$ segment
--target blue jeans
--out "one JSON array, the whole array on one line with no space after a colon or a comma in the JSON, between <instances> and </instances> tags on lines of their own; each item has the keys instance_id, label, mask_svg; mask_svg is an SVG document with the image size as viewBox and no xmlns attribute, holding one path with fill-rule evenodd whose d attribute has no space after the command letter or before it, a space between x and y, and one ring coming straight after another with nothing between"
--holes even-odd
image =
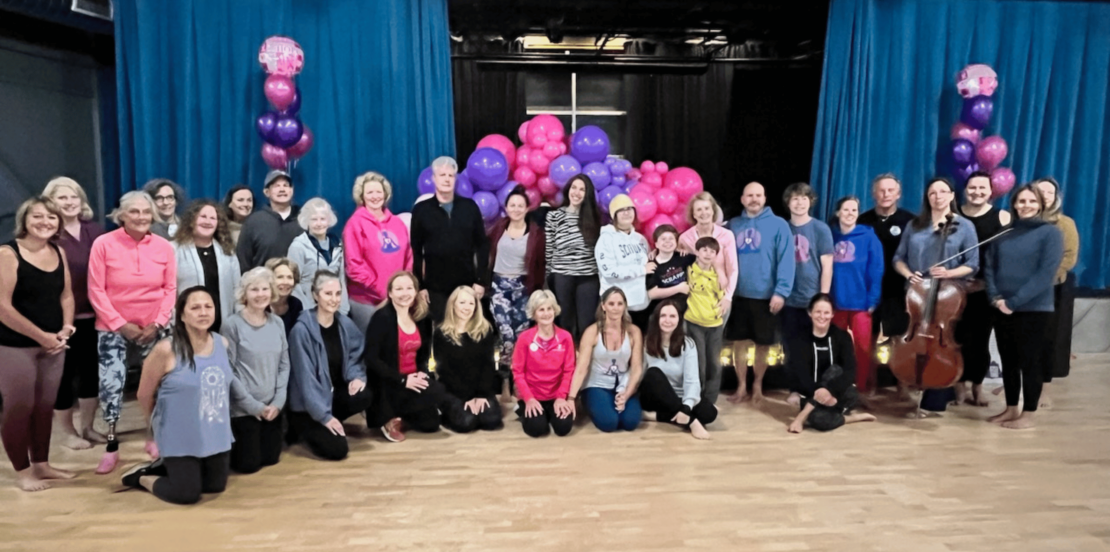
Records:
<instances>
[{"instance_id":1,"label":"blue jeans","mask_svg":"<svg viewBox=\"0 0 1110 552\"><path fill-rule=\"evenodd\" d=\"M632 431L640 425L642 411L639 396L634 396L627 401L623 412L617 412L614 404L617 392L611 389L595 388L587 388L582 391L584 404L595 426L602 432L612 432L618 430Z\"/></svg>"}]
</instances>

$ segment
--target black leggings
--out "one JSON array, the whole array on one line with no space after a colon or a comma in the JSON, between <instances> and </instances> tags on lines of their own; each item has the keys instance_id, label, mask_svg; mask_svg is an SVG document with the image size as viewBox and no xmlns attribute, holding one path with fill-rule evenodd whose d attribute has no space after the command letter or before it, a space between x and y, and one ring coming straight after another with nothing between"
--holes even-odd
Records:
<instances>
[{"instance_id":1,"label":"black leggings","mask_svg":"<svg viewBox=\"0 0 1110 552\"><path fill-rule=\"evenodd\" d=\"M345 435L336 435L322 423L315 420L308 414L303 412L289 412L290 428L297 439L303 440L305 444L313 454L323 459L335 461L345 459L350 449ZM367 387L354 395L349 395L346 384L334 389L332 408L332 416L341 422L359 412L367 411L372 401L372 395Z\"/></svg>"},{"instance_id":2,"label":"black leggings","mask_svg":"<svg viewBox=\"0 0 1110 552\"><path fill-rule=\"evenodd\" d=\"M439 410L448 410L446 400L448 396L445 388L442 383L437 380L429 378L427 387L418 393L405 387L395 387L387 389L382 404L378 405L373 417L370 418L374 424L380 426L397 417L401 418L407 428L422 432L429 433L439 431L440 417Z\"/></svg>"},{"instance_id":3,"label":"black leggings","mask_svg":"<svg viewBox=\"0 0 1110 552\"><path fill-rule=\"evenodd\" d=\"M1054 377L1066 377L1070 372L1072 329L1074 306L1074 275L1069 273L1066 282L1054 286L1054 310L1042 331L1045 336L1045 342L1040 357L1040 363L1044 383L1051 383Z\"/></svg>"},{"instance_id":4,"label":"black leggings","mask_svg":"<svg viewBox=\"0 0 1110 552\"><path fill-rule=\"evenodd\" d=\"M993 308L990 304L985 290L968 294L966 307L955 329L955 337L960 346L964 364L964 371L960 381L967 382L977 385L982 383L987 373L991 360L989 348L990 335L993 329Z\"/></svg>"},{"instance_id":5,"label":"black leggings","mask_svg":"<svg viewBox=\"0 0 1110 552\"><path fill-rule=\"evenodd\" d=\"M450 394L445 394L446 407L443 411L441 416L443 425L452 431L458 433L468 433L479 429L488 431L501 429L503 425L501 408L495 396L477 397L485 399L490 405L477 416L464 407L466 402Z\"/></svg>"},{"instance_id":6,"label":"black leggings","mask_svg":"<svg viewBox=\"0 0 1110 552\"><path fill-rule=\"evenodd\" d=\"M670 422L678 412L682 412L699 421L703 426L712 423L717 417L718 413L715 406L705 401L701 401L691 408L683 403L681 398L677 395L664 373L658 367L650 367L645 373L639 388L640 403L643 410L656 412L657 421Z\"/></svg>"},{"instance_id":7,"label":"black leggings","mask_svg":"<svg viewBox=\"0 0 1110 552\"><path fill-rule=\"evenodd\" d=\"M810 404L814 404L814 409L806 420L806 425L818 431L830 431L845 424L845 413L859 406L859 394L855 385L851 385L836 397L837 403L832 406L825 406L813 399L809 399Z\"/></svg>"},{"instance_id":8,"label":"black leggings","mask_svg":"<svg viewBox=\"0 0 1110 552\"><path fill-rule=\"evenodd\" d=\"M75 406L77 399L93 399L99 396L99 356L95 318L86 318L73 321L77 331L68 341L69 349L66 354L62 376L54 405L54 410L67 410Z\"/></svg>"},{"instance_id":9,"label":"black leggings","mask_svg":"<svg viewBox=\"0 0 1110 552\"><path fill-rule=\"evenodd\" d=\"M1018 405L1020 398L1024 394L1023 412L1036 412L1042 389L1043 381L1042 351L1045 344L1044 329L1049 322L1053 313L1047 312L1018 312L1008 315L998 312L995 317L995 328L1003 372L1003 381L1007 406L1014 407Z\"/></svg>"},{"instance_id":10,"label":"black leggings","mask_svg":"<svg viewBox=\"0 0 1110 552\"><path fill-rule=\"evenodd\" d=\"M231 418L231 427L234 438L230 454L230 465L232 470L238 473L248 474L257 472L263 467L277 464L282 450L282 419L280 415L272 421L260 420L252 415Z\"/></svg>"},{"instance_id":11,"label":"black leggings","mask_svg":"<svg viewBox=\"0 0 1110 552\"><path fill-rule=\"evenodd\" d=\"M543 411L540 415L530 417L525 415L526 407L524 401L518 401L517 413L521 420L523 430L529 437L543 437L553 430L558 437L566 436L573 428L574 420L572 416L561 418L555 413L554 400L540 401Z\"/></svg>"},{"instance_id":12,"label":"black leggings","mask_svg":"<svg viewBox=\"0 0 1110 552\"><path fill-rule=\"evenodd\" d=\"M550 278L550 286L561 309L557 322L559 326L571 333L577 343L585 329L595 321L595 312L600 299L599 292L600 284L597 275L585 276L574 276L559 274L552 274Z\"/></svg>"},{"instance_id":13,"label":"black leggings","mask_svg":"<svg viewBox=\"0 0 1110 552\"><path fill-rule=\"evenodd\" d=\"M198 503L203 493L220 493L225 490L229 475L229 453L225 452L203 458L191 457L163 457L162 462L167 474L158 478L152 488L152 493L157 497L169 503L185 505Z\"/></svg>"}]
</instances>

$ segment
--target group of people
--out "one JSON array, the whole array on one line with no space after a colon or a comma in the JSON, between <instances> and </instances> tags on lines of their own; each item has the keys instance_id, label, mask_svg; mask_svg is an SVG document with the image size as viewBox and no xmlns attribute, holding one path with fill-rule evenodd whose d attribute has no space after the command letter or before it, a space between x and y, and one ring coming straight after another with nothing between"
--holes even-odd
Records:
<instances>
[{"instance_id":1,"label":"group of people","mask_svg":"<svg viewBox=\"0 0 1110 552\"><path fill-rule=\"evenodd\" d=\"M752 182L743 189L743 212L723 225L722 210L710 193L699 193L687 205L688 230L659 226L649 241L635 230L637 211L631 199L619 194L602 213L590 178L581 174L568 181L562 206L538 209L521 187L505 198L506 217L487 229L475 202L455 194L456 162L443 156L432 163L435 195L415 204L408 224L389 210L392 184L376 171L356 177L352 193L357 209L338 234L335 210L320 197L296 206L291 175L274 170L265 177L262 206L247 186L234 187L221 203L202 198L186 205L181 187L162 178L124 196L109 217L119 228L108 232L96 223L81 185L61 176L18 209L15 239L0 248L0 388L3 398L2 441L24 491L46 489L49 480L74 476L48 464L52 415L68 448L107 445L96 473L112 473L119 463L117 427L129 368L142 363L137 399L153 430L145 448L154 461L128 469L122 483L183 505L224 489L230 472L251 473L278 462L284 447L299 442L320 459L343 460L349 452L344 421L358 413L389 442L404 441L407 431L463 433L503 428L502 404L512 404L527 436L569 435L581 407L601 432L635 430L644 419L673 424L707 440L721 389L721 351L730 341L740 382L730 401L762 401L769 346L781 340L791 383L788 401L800 408L788 431L824 430L875 418L858 410L876 386L873 340L905 332L904 286L924 278L981 279L984 288L971 294L960 332L970 392L959 386L960 395L980 404L992 323L1002 352L1007 408L993 420L1014 428L1031 427L1054 346L1040 338L1062 296L1056 289L1076 260L1075 225L1060 213L1059 186L1049 178L1016 189L1008 214L991 205L987 174L971 175L962 208L945 178L929 182L919 216L897 208L902 186L892 175L880 175L871 186L877 207L861 215L858 197L839 198L831 227L809 215L817 197L806 183L789 186L783 196L789 221L772 214L762 185ZM752 382L747 379L746 341L756 344ZM92 427L98 405L109 430L103 435ZM943 245L935 243L942 224L956 224ZM981 250L970 246L1005 230L1006 234Z\"/></svg>"}]
</instances>

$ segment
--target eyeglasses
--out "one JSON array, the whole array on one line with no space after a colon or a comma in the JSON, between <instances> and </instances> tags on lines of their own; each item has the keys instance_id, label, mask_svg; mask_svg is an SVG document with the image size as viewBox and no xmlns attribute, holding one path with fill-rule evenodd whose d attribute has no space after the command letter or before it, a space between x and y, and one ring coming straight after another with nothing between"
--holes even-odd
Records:
<instances>
[{"instance_id":1,"label":"eyeglasses","mask_svg":"<svg viewBox=\"0 0 1110 552\"><path fill-rule=\"evenodd\" d=\"M176 196L172 195L159 195L154 197L154 201L157 203L172 203L176 201Z\"/></svg>"}]
</instances>

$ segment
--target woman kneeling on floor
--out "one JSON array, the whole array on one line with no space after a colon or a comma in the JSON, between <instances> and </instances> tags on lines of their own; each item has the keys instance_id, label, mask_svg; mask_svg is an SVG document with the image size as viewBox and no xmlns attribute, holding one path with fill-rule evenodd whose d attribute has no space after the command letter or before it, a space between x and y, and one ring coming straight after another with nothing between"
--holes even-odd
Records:
<instances>
[{"instance_id":1,"label":"woman kneeling on floor","mask_svg":"<svg viewBox=\"0 0 1110 552\"><path fill-rule=\"evenodd\" d=\"M561 311L555 296L550 290L537 290L530 296L526 309L528 315L537 325L521 333L513 353L512 372L519 399L517 410L524 432L531 437L541 437L553 430L557 436L565 436L572 430L576 411L573 400L567 400L575 370L575 352L573 340L569 332L556 326L554 322Z\"/></svg>"},{"instance_id":2,"label":"woman kneeling on floor","mask_svg":"<svg viewBox=\"0 0 1110 552\"><path fill-rule=\"evenodd\" d=\"M714 421L718 413L715 406L701 399L701 387L698 363L698 352L693 339L685 336L677 301L667 298L656 307L649 322L643 363L647 367L640 388L640 400L646 419L653 421L670 422L689 429L696 439L710 439L705 426Z\"/></svg>"},{"instance_id":3,"label":"woman kneeling on floor","mask_svg":"<svg viewBox=\"0 0 1110 552\"><path fill-rule=\"evenodd\" d=\"M619 429L629 431L636 429L641 421L641 405L636 393L642 371L643 344L640 330L632 324L624 292L614 285L603 293L595 317L597 322L588 327L584 333L580 346L575 376L568 399L574 401L579 390L583 390L584 403L595 426L603 432L611 432Z\"/></svg>"},{"instance_id":4,"label":"woman kneeling on floor","mask_svg":"<svg viewBox=\"0 0 1110 552\"><path fill-rule=\"evenodd\" d=\"M472 286L459 286L449 297L444 320L434 338L436 373L446 390L445 400L448 405L441 415L443 424L456 433L468 433L477 429L494 430L503 427L502 412L496 397L501 381L494 358L497 336L491 325L484 317Z\"/></svg>"}]
</instances>

